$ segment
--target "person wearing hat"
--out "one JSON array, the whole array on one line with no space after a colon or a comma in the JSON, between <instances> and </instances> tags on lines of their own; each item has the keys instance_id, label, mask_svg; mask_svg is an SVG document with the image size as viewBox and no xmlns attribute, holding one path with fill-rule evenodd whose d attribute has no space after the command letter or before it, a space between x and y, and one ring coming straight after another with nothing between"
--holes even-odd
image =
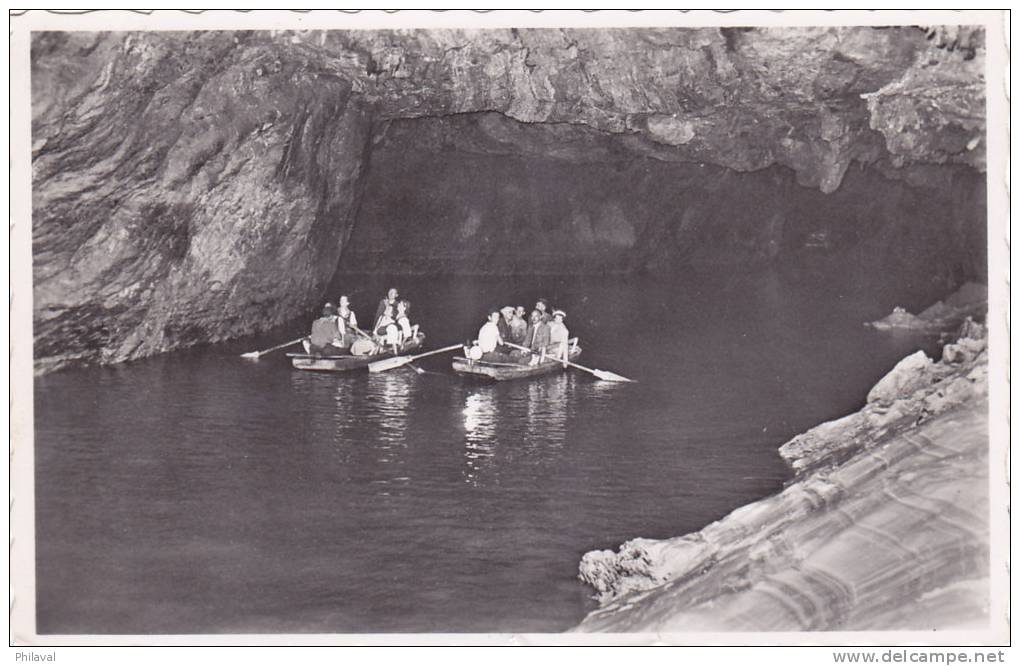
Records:
<instances>
[{"instance_id":1,"label":"person wearing hat","mask_svg":"<svg viewBox=\"0 0 1020 666\"><path fill-rule=\"evenodd\" d=\"M569 331L564 323L566 314L562 309L557 309L552 312L553 321L549 326L549 331L550 343L547 349L550 356L565 361L568 357Z\"/></svg>"},{"instance_id":2,"label":"person wearing hat","mask_svg":"<svg viewBox=\"0 0 1020 666\"><path fill-rule=\"evenodd\" d=\"M328 356L340 354L344 347L342 333L338 326L337 308L331 303L326 303L321 316L313 322L307 350L310 354Z\"/></svg>"}]
</instances>

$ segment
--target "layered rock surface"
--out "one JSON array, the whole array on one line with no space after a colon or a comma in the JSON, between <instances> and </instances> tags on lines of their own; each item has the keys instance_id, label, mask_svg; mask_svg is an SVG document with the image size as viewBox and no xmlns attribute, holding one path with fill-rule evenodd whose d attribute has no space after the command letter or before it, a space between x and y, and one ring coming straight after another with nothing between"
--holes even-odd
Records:
<instances>
[{"instance_id":1,"label":"layered rock surface","mask_svg":"<svg viewBox=\"0 0 1020 666\"><path fill-rule=\"evenodd\" d=\"M636 539L623 544L618 551L592 551L583 557L580 576L595 588L603 605L577 628L582 631L673 632L700 631L929 630L987 627L989 596L989 544L987 354L982 326L969 323L958 343L946 347L945 358L936 364L919 352L905 359L874 387L862 411L819 426L785 444L779 451L798 474L782 493L743 507L695 534L662 541Z\"/></svg>"},{"instance_id":2,"label":"layered rock surface","mask_svg":"<svg viewBox=\"0 0 1020 666\"><path fill-rule=\"evenodd\" d=\"M75 360L115 362L181 346L251 333L296 316L311 305L330 278L357 199L370 125L361 101L352 95L350 82L322 72L320 63L303 52L268 43L250 44L240 36L211 33L182 37L171 34L126 35L46 33L33 41L33 233L36 363L41 369Z\"/></svg>"},{"instance_id":3,"label":"layered rock surface","mask_svg":"<svg viewBox=\"0 0 1020 666\"><path fill-rule=\"evenodd\" d=\"M202 342L221 340L266 329L307 311L320 296L355 225L372 151L390 120L488 112L552 128L535 142L554 154L577 126L614 139L585 139L573 146L574 159L588 160L608 149L614 161L701 162L746 172L780 164L791 169L799 183L834 193L854 160L906 179L914 168L950 163L983 169L983 33L967 33L963 49L914 27L886 28L421 31L136 33L35 33L32 44L32 134L35 358L40 371L72 362L114 362ZM621 208L613 220L591 222L592 237L623 247L632 236L632 211ZM917 92L921 84L939 95Z\"/></svg>"},{"instance_id":4,"label":"layered rock surface","mask_svg":"<svg viewBox=\"0 0 1020 666\"><path fill-rule=\"evenodd\" d=\"M725 29L398 31L309 34L328 51L349 54L356 59L344 68L349 75L371 72L364 89L388 117L419 117L494 110L524 122L584 124L608 132L634 135L647 143L671 147L671 154L741 170L756 170L777 162L795 170L802 183L834 192L851 160L873 161L883 155L885 141L896 141L898 163L956 161L983 169L983 128L971 124L983 115L983 32L974 29L948 43L944 32L927 34L918 28L781 28ZM966 47L954 47L963 38Z\"/></svg>"}]
</instances>

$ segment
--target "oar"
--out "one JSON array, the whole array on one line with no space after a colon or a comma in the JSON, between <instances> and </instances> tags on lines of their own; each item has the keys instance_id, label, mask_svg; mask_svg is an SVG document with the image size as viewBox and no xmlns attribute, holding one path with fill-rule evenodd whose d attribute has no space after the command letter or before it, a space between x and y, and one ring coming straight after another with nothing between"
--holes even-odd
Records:
<instances>
[{"instance_id":1,"label":"oar","mask_svg":"<svg viewBox=\"0 0 1020 666\"><path fill-rule=\"evenodd\" d=\"M462 348L463 344L457 344L424 353L411 356L398 356L371 363L368 366L370 372L380 372L400 367L421 358Z\"/></svg>"},{"instance_id":2,"label":"oar","mask_svg":"<svg viewBox=\"0 0 1020 666\"><path fill-rule=\"evenodd\" d=\"M275 346L265 350L248 352L240 355L243 358L253 359L257 360L261 356L280 349L291 346L300 342L305 339L305 335L301 337L286 343Z\"/></svg>"},{"instance_id":3,"label":"oar","mask_svg":"<svg viewBox=\"0 0 1020 666\"><path fill-rule=\"evenodd\" d=\"M372 339L371 336L361 329L356 326L355 326L348 324L346 324L351 326L354 330L356 332L362 336L369 339Z\"/></svg>"},{"instance_id":4,"label":"oar","mask_svg":"<svg viewBox=\"0 0 1020 666\"><path fill-rule=\"evenodd\" d=\"M356 332L365 338L370 340L373 338L364 331L356 326L351 325L355 332ZM426 371L414 365L409 362L408 364L418 375L426 374Z\"/></svg>"},{"instance_id":5,"label":"oar","mask_svg":"<svg viewBox=\"0 0 1020 666\"><path fill-rule=\"evenodd\" d=\"M630 379L609 371L588 368L568 360L547 355L547 358L560 362L590 373L598 378L606 381L621 382L635 382L635 380ZM516 344L504 341L504 344L533 354L537 354L533 350Z\"/></svg>"}]
</instances>

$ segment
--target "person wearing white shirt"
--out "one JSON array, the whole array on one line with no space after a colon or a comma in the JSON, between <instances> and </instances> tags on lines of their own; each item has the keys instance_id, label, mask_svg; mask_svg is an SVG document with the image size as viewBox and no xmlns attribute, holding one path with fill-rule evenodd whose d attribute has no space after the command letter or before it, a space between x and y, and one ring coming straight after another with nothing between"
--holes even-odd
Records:
<instances>
[{"instance_id":1,"label":"person wearing white shirt","mask_svg":"<svg viewBox=\"0 0 1020 666\"><path fill-rule=\"evenodd\" d=\"M409 318L410 301L402 300L397 303L396 322L399 327L402 341L405 342L417 336L418 329L418 325L411 325Z\"/></svg>"},{"instance_id":2,"label":"person wearing white shirt","mask_svg":"<svg viewBox=\"0 0 1020 666\"><path fill-rule=\"evenodd\" d=\"M499 331L498 322L501 316L500 312L495 309L489 313L487 322L480 329L478 335L477 344L482 353L482 360L491 361L498 361L503 359L496 351L497 347L503 344L503 341Z\"/></svg>"},{"instance_id":3,"label":"person wearing white shirt","mask_svg":"<svg viewBox=\"0 0 1020 666\"><path fill-rule=\"evenodd\" d=\"M560 360L567 360L568 356L569 335L569 331L563 322L567 314L562 310L556 309L553 313L553 322L549 325L550 329L550 343L548 349L549 355Z\"/></svg>"},{"instance_id":4,"label":"person wearing white shirt","mask_svg":"<svg viewBox=\"0 0 1020 666\"><path fill-rule=\"evenodd\" d=\"M344 342L344 346L349 348L356 338L355 332L358 326L357 319L354 312L350 308L349 297L345 295L340 295L338 302L338 325Z\"/></svg>"},{"instance_id":5,"label":"person wearing white shirt","mask_svg":"<svg viewBox=\"0 0 1020 666\"><path fill-rule=\"evenodd\" d=\"M400 330L394 318L395 313L392 308L386 308L376 323L373 331L376 341L380 345L390 347L395 355L399 352L399 348L401 344L400 334Z\"/></svg>"}]
</instances>

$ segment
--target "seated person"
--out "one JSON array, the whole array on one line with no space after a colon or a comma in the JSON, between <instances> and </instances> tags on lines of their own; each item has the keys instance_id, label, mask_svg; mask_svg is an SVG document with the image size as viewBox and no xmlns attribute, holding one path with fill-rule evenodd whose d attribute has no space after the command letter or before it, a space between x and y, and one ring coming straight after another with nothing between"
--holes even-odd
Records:
<instances>
[{"instance_id":1,"label":"seated person","mask_svg":"<svg viewBox=\"0 0 1020 666\"><path fill-rule=\"evenodd\" d=\"M534 310L535 309L539 311L544 322L551 323L552 319L552 316L549 311L548 299L543 298L539 298L536 302Z\"/></svg>"},{"instance_id":2,"label":"seated person","mask_svg":"<svg viewBox=\"0 0 1020 666\"><path fill-rule=\"evenodd\" d=\"M494 309L489 312L487 321L480 329L478 334L477 345L481 352L481 360L493 362L502 362L506 360L506 356L498 350L503 343L498 324L502 315L499 310Z\"/></svg>"},{"instance_id":3,"label":"seated person","mask_svg":"<svg viewBox=\"0 0 1020 666\"><path fill-rule=\"evenodd\" d=\"M512 340L510 323L515 309L511 306L505 306L500 309L501 316L497 322L501 341L498 351L506 355L512 349L503 343Z\"/></svg>"},{"instance_id":4,"label":"seated person","mask_svg":"<svg viewBox=\"0 0 1020 666\"><path fill-rule=\"evenodd\" d=\"M559 360L567 360L568 356L569 338L569 331L563 322L567 314L562 310L558 309L553 312L553 321L549 326L549 335L550 341L547 347L547 354Z\"/></svg>"},{"instance_id":5,"label":"seated person","mask_svg":"<svg viewBox=\"0 0 1020 666\"><path fill-rule=\"evenodd\" d=\"M399 353L399 349L401 342L400 329L394 318L394 311L392 307L386 307L376 323L373 331L378 344L383 346L390 347L395 353Z\"/></svg>"},{"instance_id":6,"label":"seated person","mask_svg":"<svg viewBox=\"0 0 1020 666\"><path fill-rule=\"evenodd\" d=\"M517 306L510 321L510 341L519 345L524 345L528 327L528 323L525 318L525 310L523 306Z\"/></svg>"},{"instance_id":7,"label":"seated person","mask_svg":"<svg viewBox=\"0 0 1020 666\"><path fill-rule=\"evenodd\" d=\"M545 321L541 311L537 309L532 311L531 316L531 321L526 332L525 342L522 344L535 352L543 352L550 343L550 327Z\"/></svg>"},{"instance_id":8,"label":"seated person","mask_svg":"<svg viewBox=\"0 0 1020 666\"><path fill-rule=\"evenodd\" d=\"M400 330L401 342L405 342L417 336L419 328L417 324L411 325L409 318L410 303L406 300L398 301L396 313L396 323Z\"/></svg>"},{"instance_id":9,"label":"seated person","mask_svg":"<svg viewBox=\"0 0 1020 666\"><path fill-rule=\"evenodd\" d=\"M372 332L373 336L379 338L385 336L386 326L395 322L392 315L393 311L391 308L387 307L382 310L381 314L377 318L371 332Z\"/></svg>"},{"instance_id":10,"label":"seated person","mask_svg":"<svg viewBox=\"0 0 1020 666\"><path fill-rule=\"evenodd\" d=\"M397 288L390 288L387 293L386 297L381 300L378 305L375 317L376 321L381 317L386 309L395 310L399 294Z\"/></svg>"},{"instance_id":11,"label":"seated person","mask_svg":"<svg viewBox=\"0 0 1020 666\"><path fill-rule=\"evenodd\" d=\"M332 303L328 303L324 306L322 316L313 322L310 336L307 340L306 351L310 354L325 356L333 356L343 354L346 348L344 344L342 332L339 328L336 308Z\"/></svg>"},{"instance_id":12,"label":"seated person","mask_svg":"<svg viewBox=\"0 0 1020 666\"><path fill-rule=\"evenodd\" d=\"M357 332L358 323L354 312L350 309L349 298L345 294L339 297L337 313L338 319L338 326L341 330L345 347L349 347L361 336Z\"/></svg>"}]
</instances>

